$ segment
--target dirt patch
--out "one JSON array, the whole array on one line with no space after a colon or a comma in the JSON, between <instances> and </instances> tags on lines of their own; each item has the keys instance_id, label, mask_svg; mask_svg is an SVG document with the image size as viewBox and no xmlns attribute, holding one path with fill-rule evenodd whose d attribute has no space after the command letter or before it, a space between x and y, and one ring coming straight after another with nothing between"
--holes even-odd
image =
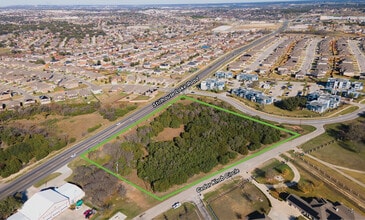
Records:
<instances>
[{"instance_id":1,"label":"dirt patch","mask_svg":"<svg viewBox=\"0 0 365 220\"><path fill-rule=\"evenodd\" d=\"M140 95L136 94L131 94L129 95L124 97L118 100L120 102L129 102L129 101L134 99L138 97Z\"/></svg>"},{"instance_id":2,"label":"dirt patch","mask_svg":"<svg viewBox=\"0 0 365 220\"><path fill-rule=\"evenodd\" d=\"M158 136L154 139L159 142L162 141L168 141L173 140L174 137L178 137L184 130L184 125L180 125L180 127L178 128L164 128L164 130L158 134Z\"/></svg>"},{"instance_id":3,"label":"dirt patch","mask_svg":"<svg viewBox=\"0 0 365 220\"><path fill-rule=\"evenodd\" d=\"M130 174L126 175L125 178L129 180L131 182L147 190L152 192L152 191L148 182L144 182L141 178L139 178L137 174L137 170L135 169L133 169Z\"/></svg>"},{"instance_id":4,"label":"dirt patch","mask_svg":"<svg viewBox=\"0 0 365 220\"><path fill-rule=\"evenodd\" d=\"M303 132L304 131L303 128L302 128L298 126L290 126L288 125L286 126L297 132Z\"/></svg>"},{"instance_id":5,"label":"dirt patch","mask_svg":"<svg viewBox=\"0 0 365 220\"><path fill-rule=\"evenodd\" d=\"M222 187L219 190L219 194L216 198L212 198L209 202L215 213L219 219L243 219L249 214L255 211L263 212L262 211L267 213L270 209L269 202L262 192L257 189L256 187L249 183L246 183L242 186L234 186L230 189L225 192L221 192Z\"/></svg>"},{"instance_id":6,"label":"dirt patch","mask_svg":"<svg viewBox=\"0 0 365 220\"><path fill-rule=\"evenodd\" d=\"M137 204L143 209L150 207L151 204L147 201L146 200L146 194L145 194L139 190L132 186L128 184L124 184L127 190L127 192L126 196ZM128 175L128 177L127 179L136 184L144 188L148 187L148 183L144 184L143 185L143 181L139 178L138 177L136 171L134 170L132 174Z\"/></svg>"},{"instance_id":7,"label":"dirt patch","mask_svg":"<svg viewBox=\"0 0 365 220\"><path fill-rule=\"evenodd\" d=\"M105 125L109 124L110 122L102 117L100 114L96 113L92 113L92 114L83 115L67 118L60 121L57 124L61 133L66 133L70 136L68 137L73 137L77 139L78 140L88 134L87 129L93 127L98 124Z\"/></svg>"}]
</instances>

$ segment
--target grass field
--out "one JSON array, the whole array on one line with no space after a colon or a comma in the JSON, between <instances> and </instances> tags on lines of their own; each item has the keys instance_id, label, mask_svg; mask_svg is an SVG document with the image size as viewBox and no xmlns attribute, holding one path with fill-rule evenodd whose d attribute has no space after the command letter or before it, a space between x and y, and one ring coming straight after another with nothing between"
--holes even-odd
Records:
<instances>
[{"instance_id":1,"label":"grass field","mask_svg":"<svg viewBox=\"0 0 365 220\"><path fill-rule=\"evenodd\" d=\"M198 220L202 219L201 215L199 212L199 211L195 205L191 203L183 203L179 208L175 209L171 209L168 211L154 218L154 220Z\"/></svg>"},{"instance_id":2,"label":"grass field","mask_svg":"<svg viewBox=\"0 0 365 220\"><path fill-rule=\"evenodd\" d=\"M306 109L290 111L284 110L273 105L265 105L262 110L267 113L272 114L283 116L296 117L317 117L320 115L317 113Z\"/></svg>"},{"instance_id":3,"label":"grass field","mask_svg":"<svg viewBox=\"0 0 365 220\"><path fill-rule=\"evenodd\" d=\"M343 172L360 181L363 183L365 183L365 174L363 173L355 172L341 169L339 169Z\"/></svg>"},{"instance_id":4,"label":"grass field","mask_svg":"<svg viewBox=\"0 0 365 220\"><path fill-rule=\"evenodd\" d=\"M288 165L284 164L278 160L276 159L271 159L263 164L263 165L257 168L253 171L253 175L257 181L257 182L265 184L275 184L279 183L279 181L273 178L275 176L281 176L284 178L284 182L286 182L290 181L294 178L294 174L293 172ZM272 176L271 178L267 176L268 172Z\"/></svg>"},{"instance_id":5,"label":"grass field","mask_svg":"<svg viewBox=\"0 0 365 220\"><path fill-rule=\"evenodd\" d=\"M44 178L33 185L33 186L38 188L45 184L51 180L56 178L57 177L61 175L61 173L60 172L56 172L54 173L53 173Z\"/></svg>"},{"instance_id":6,"label":"grass field","mask_svg":"<svg viewBox=\"0 0 365 220\"><path fill-rule=\"evenodd\" d=\"M347 150L342 147L337 142L334 143L326 146L316 151L314 151L310 154L322 160L332 164L349 168L359 170L365 171L365 152L360 152L358 153Z\"/></svg>"},{"instance_id":7,"label":"grass field","mask_svg":"<svg viewBox=\"0 0 365 220\"><path fill-rule=\"evenodd\" d=\"M309 191L305 193L295 188L295 187L291 188L287 188L280 190L281 189L277 190L280 192L284 192L282 191L289 193L294 194L301 197L310 197L325 198L329 200L334 202L337 201L349 207L353 208L361 214L364 215L365 213L363 213L357 208L349 201L338 193L338 192L328 186L322 182L316 177L311 173L303 169L299 166L297 166L297 162L298 163L300 164L304 162L298 160L294 160L293 162L296 166L301 176L300 182L306 182L311 183L314 185L313 186L310 191Z\"/></svg>"},{"instance_id":8,"label":"grass field","mask_svg":"<svg viewBox=\"0 0 365 220\"><path fill-rule=\"evenodd\" d=\"M149 97L150 96L140 95L133 99L135 101L149 100L151 98Z\"/></svg>"},{"instance_id":9,"label":"grass field","mask_svg":"<svg viewBox=\"0 0 365 220\"><path fill-rule=\"evenodd\" d=\"M311 152L311 156L312 155L324 161L332 164L349 168L359 170L365 171L365 151L356 152L348 150L341 146L341 142L336 141L333 143L325 146L315 151ZM301 148L305 151L309 150L335 139L327 133L325 133L313 139L312 139L301 146ZM333 124L325 126L326 130L331 129L337 129L335 128L341 124ZM363 145L363 143L356 143L360 145Z\"/></svg>"},{"instance_id":10,"label":"grass field","mask_svg":"<svg viewBox=\"0 0 365 220\"><path fill-rule=\"evenodd\" d=\"M360 108L357 106L350 106L337 113L332 116L338 116L348 114L353 112L357 110L358 109Z\"/></svg>"},{"instance_id":11,"label":"grass field","mask_svg":"<svg viewBox=\"0 0 365 220\"><path fill-rule=\"evenodd\" d=\"M338 181L352 189L353 191L357 192L363 196L364 198L365 196L365 188L361 186L346 178L346 177L332 169L310 158L305 156L305 159L311 163L312 164L318 167L322 170L329 174L334 178L338 180Z\"/></svg>"},{"instance_id":12,"label":"grass field","mask_svg":"<svg viewBox=\"0 0 365 220\"><path fill-rule=\"evenodd\" d=\"M268 200L262 192L252 184L248 182L241 186L234 185L227 189L225 188L219 188L214 196L210 196L210 199L207 200L215 215L220 219L245 219L245 217L251 213L256 211L267 214L270 210L270 204Z\"/></svg>"}]
</instances>

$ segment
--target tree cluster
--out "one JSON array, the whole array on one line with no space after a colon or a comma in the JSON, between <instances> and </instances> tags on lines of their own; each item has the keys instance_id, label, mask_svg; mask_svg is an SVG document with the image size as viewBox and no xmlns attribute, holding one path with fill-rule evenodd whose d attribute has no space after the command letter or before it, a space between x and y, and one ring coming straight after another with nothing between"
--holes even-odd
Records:
<instances>
[{"instance_id":1,"label":"tree cluster","mask_svg":"<svg viewBox=\"0 0 365 220\"><path fill-rule=\"evenodd\" d=\"M283 99L274 103L274 105L282 109L291 111L295 110L299 107L303 108L306 106L307 98L305 97L298 96L294 97L290 97L286 99Z\"/></svg>"},{"instance_id":2,"label":"tree cluster","mask_svg":"<svg viewBox=\"0 0 365 220\"><path fill-rule=\"evenodd\" d=\"M137 160L143 156L143 146L139 144L132 144L131 142L127 142L115 141L117 142L109 143L105 144L102 149L102 155L94 155L99 158L104 155L110 158L106 164L103 164L103 166L111 170L112 170L121 175L128 175L132 170L136 168Z\"/></svg>"},{"instance_id":3,"label":"tree cluster","mask_svg":"<svg viewBox=\"0 0 365 220\"><path fill-rule=\"evenodd\" d=\"M103 107L100 108L99 111L103 118L108 120L110 121L114 121L118 118L123 116L129 112L135 110L137 107L137 105L130 105L126 106L122 105L118 107L120 108L114 108L109 106Z\"/></svg>"},{"instance_id":4,"label":"tree cluster","mask_svg":"<svg viewBox=\"0 0 365 220\"><path fill-rule=\"evenodd\" d=\"M89 104L85 103L63 104L54 103L47 105L33 105L33 106L17 108L18 109L0 112L0 122L4 122L9 120L26 119L32 116L44 113L45 114L51 114L67 116L74 116L92 113L99 110L100 106L100 102L93 102Z\"/></svg>"},{"instance_id":5,"label":"tree cluster","mask_svg":"<svg viewBox=\"0 0 365 220\"><path fill-rule=\"evenodd\" d=\"M0 218L1 220L6 219L11 215L16 212L16 210L20 208L22 206L22 202L21 199L14 196L9 196L4 199L0 201Z\"/></svg>"},{"instance_id":6,"label":"tree cluster","mask_svg":"<svg viewBox=\"0 0 365 220\"><path fill-rule=\"evenodd\" d=\"M275 129L207 106L196 103L189 104L191 105L177 104L170 107L163 113L157 117L148 125L137 128L137 134L126 137L130 144L146 146L148 155L138 159L137 168L137 173L139 177L150 184L151 188L155 191L164 191L175 184L181 184L186 182L188 178L201 172L208 172L218 164L226 164L232 159L236 157L237 153L242 154L247 154L249 150L255 150L261 147L262 144L270 144L280 139L280 132ZM165 127L178 128L181 124L185 125L184 130L179 136L170 141L157 142L153 140Z\"/></svg>"},{"instance_id":7,"label":"tree cluster","mask_svg":"<svg viewBox=\"0 0 365 220\"><path fill-rule=\"evenodd\" d=\"M364 150L365 142L365 121L363 120L358 120L360 121L349 124L342 124L338 126L334 129L329 130L329 134L333 136L341 141L340 145L346 149L347 149L354 152L360 152Z\"/></svg>"},{"instance_id":8,"label":"tree cluster","mask_svg":"<svg viewBox=\"0 0 365 220\"><path fill-rule=\"evenodd\" d=\"M81 186L91 203L101 208L108 208L111 204L108 203L108 200L113 196L125 197L126 193L126 189L117 178L94 166L78 166L74 171L73 182L80 186Z\"/></svg>"},{"instance_id":9,"label":"tree cluster","mask_svg":"<svg viewBox=\"0 0 365 220\"><path fill-rule=\"evenodd\" d=\"M25 119L38 114L51 114L67 116L76 116L80 115L89 114L98 111L106 120L113 121L120 117L124 116L125 114L136 109L138 105L121 105L117 108L112 107L108 106L106 107L102 107L99 102L93 102L88 104L86 103L62 104L54 103L47 105L35 105L27 107L18 108L14 110L0 112L0 122L4 122L10 120Z\"/></svg>"},{"instance_id":10,"label":"tree cluster","mask_svg":"<svg viewBox=\"0 0 365 220\"><path fill-rule=\"evenodd\" d=\"M17 172L24 166L29 163L33 159L39 160L47 156L51 151L58 150L66 146L68 140L65 138L60 138L54 135L49 134L47 130L40 128L29 130L21 128L10 127L0 126L0 142L1 146L0 151L0 176L6 177Z\"/></svg>"}]
</instances>

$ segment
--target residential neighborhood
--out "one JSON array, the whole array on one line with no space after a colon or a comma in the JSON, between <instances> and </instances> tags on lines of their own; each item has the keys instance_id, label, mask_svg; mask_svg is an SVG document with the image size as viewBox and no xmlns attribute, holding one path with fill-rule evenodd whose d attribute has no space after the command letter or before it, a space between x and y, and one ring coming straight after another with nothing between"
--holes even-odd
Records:
<instances>
[{"instance_id":1,"label":"residential neighborhood","mask_svg":"<svg viewBox=\"0 0 365 220\"><path fill-rule=\"evenodd\" d=\"M365 219L365 0L251 1L222 0L208 1L173 0L107 1L83 0L77 1L18 0L0 2L0 220L80 219L141 220L165 220L186 219L199 220L232 219L312 220L341 219L358 220Z\"/></svg>"}]
</instances>

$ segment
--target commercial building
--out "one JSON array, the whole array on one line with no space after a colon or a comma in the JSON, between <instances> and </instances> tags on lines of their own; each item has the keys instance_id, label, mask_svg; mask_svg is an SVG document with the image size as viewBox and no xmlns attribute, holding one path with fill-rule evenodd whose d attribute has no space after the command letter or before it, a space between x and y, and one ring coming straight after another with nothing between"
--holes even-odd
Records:
<instances>
[{"instance_id":1,"label":"commercial building","mask_svg":"<svg viewBox=\"0 0 365 220\"><path fill-rule=\"evenodd\" d=\"M84 190L73 184L67 183L58 188L44 190L39 192L34 195L28 200L18 212L8 218L8 220L48 220L54 218L70 207L70 205L75 204L79 200L85 196Z\"/></svg>"}]
</instances>

